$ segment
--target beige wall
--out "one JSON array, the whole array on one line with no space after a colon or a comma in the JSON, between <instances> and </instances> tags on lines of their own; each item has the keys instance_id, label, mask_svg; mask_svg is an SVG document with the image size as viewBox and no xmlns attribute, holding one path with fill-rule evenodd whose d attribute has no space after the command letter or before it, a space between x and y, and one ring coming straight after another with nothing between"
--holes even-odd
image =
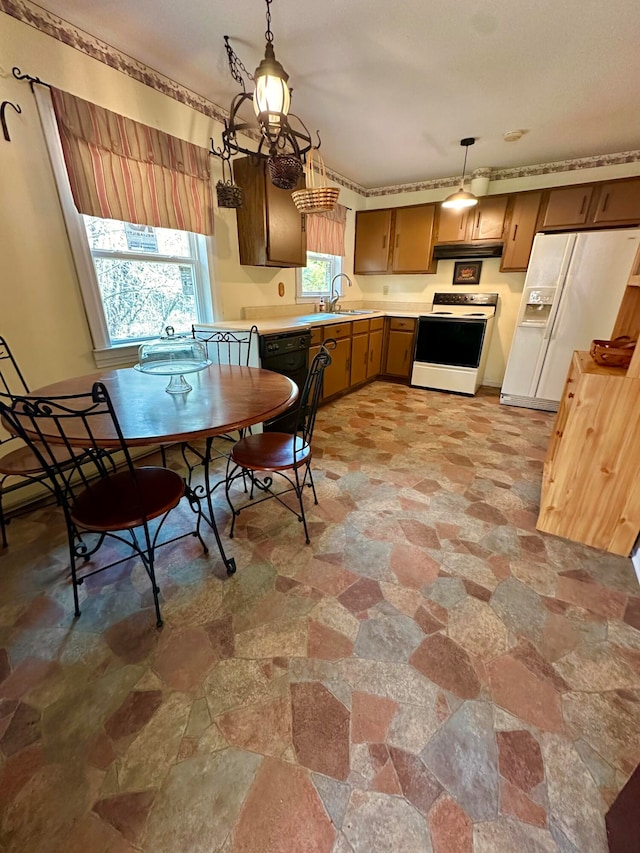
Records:
<instances>
[{"instance_id":1,"label":"beige wall","mask_svg":"<svg viewBox=\"0 0 640 853\"><path fill-rule=\"evenodd\" d=\"M0 243L2 263L2 285L0 289L0 330L15 351L32 387L93 370L92 344L58 199L33 97L27 85L12 78L11 69L14 65L76 95L205 147L211 135L219 141L220 127L212 120L11 17L0 12L0 42L2 97L21 105L22 115L7 111L12 142L0 138L2 193L0 197ZM212 275L224 319L238 319L246 306L288 306L295 304L295 271L239 266L234 211L215 209ZM354 277L354 287L345 294L348 300L370 299L409 302L430 302L434 290L450 288L453 262L440 262L436 276ZM484 263L481 288L499 291L501 299L498 323L494 332L486 378L498 383L502 377L524 275L520 274L500 275L497 260ZM448 192L443 190L365 198L342 187L340 201L352 209L347 222L345 272L352 273L355 210L441 200ZM491 185L489 192L509 191L567 182L571 183L640 173L640 164L547 176ZM212 160L214 182L221 176L217 159ZM277 283L284 282L285 296L277 296ZM385 284L389 289L388 297L383 294Z\"/></svg>"}]
</instances>

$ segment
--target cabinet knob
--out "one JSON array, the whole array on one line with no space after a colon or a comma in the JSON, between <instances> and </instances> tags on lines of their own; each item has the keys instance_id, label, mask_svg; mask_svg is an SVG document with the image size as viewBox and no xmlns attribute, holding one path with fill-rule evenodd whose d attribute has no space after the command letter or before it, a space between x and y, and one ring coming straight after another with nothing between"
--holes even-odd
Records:
<instances>
[{"instance_id":1,"label":"cabinet knob","mask_svg":"<svg viewBox=\"0 0 640 853\"><path fill-rule=\"evenodd\" d=\"M518 229L518 223L516 223L514 227L512 239L513 242L514 240L515 242Z\"/></svg>"},{"instance_id":2,"label":"cabinet knob","mask_svg":"<svg viewBox=\"0 0 640 853\"><path fill-rule=\"evenodd\" d=\"M579 216L580 215L584 214L587 200L587 196L585 195L584 194L582 201L581 207L579 212ZM606 198L605 200L605 204L603 208L603 212L606 205Z\"/></svg>"},{"instance_id":3,"label":"cabinet knob","mask_svg":"<svg viewBox=\"0 0 640 853\"><path fill-rule=\"evenodd\" d=\"M383 250L385 247L386 249L387 236L385 233L383 236L382 245Z\"/></svg>"},{"instance_id":4,"label":"cabinet knob","mask_svg":"<svg viewBox=\"0 0 640 853\"><path fill-rule=\"evenodd\" d=\"M608 205L609 197L610 194L608 192L605 196L604 201L602 208L602 209L603 214L606 210Z\"/></svg>"},{"instance_id":5,"label":"cabinet knob","mask_svg":"<svg viewBox=\"0 0 640 853\"><path fill-rule=\"evenodd\" d=\"M395 247L398 248L399 244L399 240L400 236L398 233L396 236L395 245Z\"/></svg>"}]
</instances>

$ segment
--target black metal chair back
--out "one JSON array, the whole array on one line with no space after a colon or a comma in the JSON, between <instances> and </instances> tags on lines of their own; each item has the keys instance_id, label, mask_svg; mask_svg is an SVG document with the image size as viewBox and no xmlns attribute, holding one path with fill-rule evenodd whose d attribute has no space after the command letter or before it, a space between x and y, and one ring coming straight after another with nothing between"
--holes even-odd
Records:
<instances>
[{"instance_id":1,"label":"black metal chair back","mask_svg":"<svg viewBox=\"0 0 640 853\"><path fill-rule=\"evenodd\" d=\"M4 337L0 336L0 392L7 394L28 394L29 390L27 384L11 351Z\"/></svg>"},{"instance_id":2,"label":"black metal chair back","mask_svg":"<svg viewBox=\"0 0 640 853\"><path fill-rule=\"evenodd\" d=\"M337 342L333 339L327 339L314 357L301 393L297 414L297 421L294 433L302 438L302 444L294 443L294 452L296 456L305 448L311 444L319 403L321 398L325 371L332 361L329 350L335 348Z\"/></svg>"},{"instance_id":3,"label":"black metal chair back","mask_svg":"<svg viewBox=\"0 0 640 853\"><path fill-rule=\"evenodd\" d=\"M96 382L88 393L52 397L0 395L0 419L10 431L23 440L39 462L64 513L67 530L76 617L80 615L78 588L86 577L126 561L135 555L140 557L151 582L158 628L162 625L157 585L154 568L154 552L159 545L187 536L197 536L206 552L207 548L200 534L201 511L198 500L189 492L190 505L197 517L196 529L158 544L158 538L169 512L177 506L186 491L184 481L176 472L157 466L135 468L107 388L102 382ZM76 566L79 560L86 562L98 551L107 536L128 546L132 552L114 562L91 569L79 577ZM121 464L117 468L101 446L107 434L110 453L117 452ZM158 521L152 534L149 523L152 519Z\"/></svg>"},{"instance_id":4,"label":"black metal chair back","mask_svg":"<svg viewBox=\"0 0 640 853\"><path fill-rule=\"evenodd\" d=\"M96 382L88 393L47 398L32 396L0 394L0 419L13 435L20 438L38 459L69 524L75 499L96 477L105 478L113 474L114 466L96 438L96 427L103 435L106 427L114 435L117 445L110 452L121 452L123 461L131 473L135 472L129 451L123 437L106 385ZM60 466L61 456L67 460Z\"/></svg>"},{"instance_id":5,"label":"black metal chair back","mask_svg":"<svg viewBox=\"0 0 640 853\"><path fill-rule=\"evenodd\" d=\"M205 343L209 357L214 363L222 364L246 366L250 365L253 342L258 336L258 329L256 325L252 326L249 331L232 332L207 329L193 324L192 329L192 335L194 339Z\"/></svg>"}]
</instances>

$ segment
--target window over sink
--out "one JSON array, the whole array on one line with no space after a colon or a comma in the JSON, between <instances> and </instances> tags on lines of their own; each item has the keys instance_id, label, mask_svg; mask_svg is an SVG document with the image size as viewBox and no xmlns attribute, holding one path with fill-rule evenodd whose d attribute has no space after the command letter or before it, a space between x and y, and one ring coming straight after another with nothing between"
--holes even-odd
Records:
<instances>
[{"instance_id":1,"label":"window over sink","mask_svg":"<svg viewBox=\"0 0 640 853\"><path fill-rule=\"evenodd\" d=\"M330 297L332 279L342 271L342 260L341 256L309 252L307 252L307 266L296 271L296 302L302 303L307 302L317 303L322 297L327 303ZM342 279L335 284L339 285Z\"/></svg>"}]
</instances>

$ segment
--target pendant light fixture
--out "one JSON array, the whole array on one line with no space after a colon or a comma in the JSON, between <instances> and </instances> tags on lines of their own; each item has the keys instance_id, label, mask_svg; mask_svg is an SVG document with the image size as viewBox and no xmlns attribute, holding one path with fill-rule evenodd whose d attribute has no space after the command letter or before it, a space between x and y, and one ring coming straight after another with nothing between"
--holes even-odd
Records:
<instances>
[{"instance_id":1,"label":"pendant light fixture","mask_svg":"<svg viewBox=\"0 0 640 853\"><path fill-rule=\"evenodd\" d=\"M291 96L288 84L289 76L275 55L270 8L272 0L266 0L266 44L264 57L252 75L243 64L229 43L229 35L224 37L231 77L242 87L242 91L233 98L222 134L222 148L216 148L212 139L210 153L229 163L234 155L242 154L271 161L286 161L297 169L294 185L305 161L307 152L320 146L320 137L315 146L307 129L299 117L289 112ZM244 107L251 100L258 125L257 129ZM258 140L257 146L251 147L239 138L239 134L250 139ZM247 91L245 78L254 84L254 92Z\"/></svg>"},{"instance_id":2,"label":"pendant light fixture","mask_svg":"<svg viewBox=\"0 0 640 853\"><path fill-rule=\"evenodd\" d=\"M468 151L468 148L475 143L475 138L471 137L469 138L463 138L459 144L465 148L465 152L462 177L461 182L460 189L456 192L448 196L442 203L442 207L446 208L459 210L476 205L479 199L473 193L464 191L464 184Z\"/></svg>"}]
</instances>

